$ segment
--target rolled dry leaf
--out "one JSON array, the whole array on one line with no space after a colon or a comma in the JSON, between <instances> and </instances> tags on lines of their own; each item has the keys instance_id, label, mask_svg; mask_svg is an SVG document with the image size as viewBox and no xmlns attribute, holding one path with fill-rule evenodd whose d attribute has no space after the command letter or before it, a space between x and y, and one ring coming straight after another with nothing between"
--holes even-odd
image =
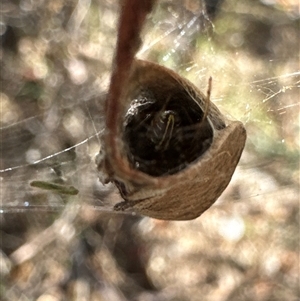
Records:
<instances>
[{"instance_id":1,"label":"rolled dry leaf","mask_svg":"<svg viewBox=\"0 0 300 301\"><path fill-rule=\"evenodd\" d=\"M207 96L197 89L194 85L171 70L148 61L136 60L133 65L127 90L122 99L122 112L118 121L118 137L115 137L120 155L117 159L112 154L112 149L109 144L111 140L111 133L107 130L102 149L97 159L101 182L112 182L116 184L125 202L115 205L115 210L129 210L155 218L169 220L188 220L198 217L214 203L227 186L238 163L245 144L246 136L245 128L241 122L228 120L210 100L210 88Z\"/></svg>"}]
</instances>

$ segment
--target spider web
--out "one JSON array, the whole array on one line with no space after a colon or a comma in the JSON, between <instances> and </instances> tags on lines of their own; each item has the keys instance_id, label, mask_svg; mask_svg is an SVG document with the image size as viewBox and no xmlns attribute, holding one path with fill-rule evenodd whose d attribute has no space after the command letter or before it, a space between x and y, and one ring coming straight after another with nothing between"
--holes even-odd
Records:
<instances>
[{"instance_id":1,"label":"spider web","mask_svg":"<svg viewBox=\"0 0 300 301\"><path fill-rule=\"evenodd\" d=\"M40 39L33 36L23 37L18 41L19 55L15 62L12 53L3 52L7 59L4 69L1 109L2 126L1 131L1 212L15 212L27 210L61 210L69 203L74 207L91 206L98 210L109 211L121 198L112 186L99 184L94 160L101 146L100 141L103 130L103 109L116 34L117 7L105 1L97 6L89 1L80 1L64 13L69 17L59 27L53 20L60 8L48 6L44 12L42 7L24 7L28 17L24 19L25 28L31 24L28 20L46 14L45 25L39 33ZM248 139L245 151L230 185L217 204L234 199L256 201L270 199L281 193L294 200L298 195L299 104L299 88L300 78L296 23L300 15L283 7L277 8L260 4L266 15L250 10L245 1L235 6L233 1L228 1L211 22L202 3L195 2L165 1L160 3L146 25L143 35L143 45L137 56L157 62L176 71L196 84L204 92L210 75L213 79L212 100L231 118L241 120L246 126ZM75 187L79 192L76 197L30 186L32 182L37 180ZM280 17L280 22L274 25L266 16L270 10ZM13 27L14 19L8 13L7 24ZM259 35L256 29L267 24ZM271 33L269 39L265 41L267 33Z\"/></svg>"}]
</instances>

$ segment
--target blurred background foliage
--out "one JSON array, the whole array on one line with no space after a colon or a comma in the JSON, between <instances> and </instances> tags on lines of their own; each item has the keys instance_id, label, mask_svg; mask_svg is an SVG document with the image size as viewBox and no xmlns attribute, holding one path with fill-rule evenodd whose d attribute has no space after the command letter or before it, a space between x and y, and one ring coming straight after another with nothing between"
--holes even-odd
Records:
<instances>
[{"instance_id":1,"label":"blurred background foliage","mask_svg":"<svg viewBox=\"0 0 300 301\"><path fill-rule=\"evenodd\" d=\"M138 56L156 62L173 69L190 80L205 92L209 76L213 78L212 100L228 115L244 122L248 133L246 149L231 183L217 203L198 219L186 222L165 222L143 217L111 213L112 205L120 198L111 187L98 184L94 158L100 147L99 140L103 127L103 104L111 70L119 8L117 1L83 0L51 1L1 1L0 35L1 83L0 113L1 131L1 197L2 213L0 217L1 252L0 257L1 275L0 292L1 300L30 300L47 301L70 300L141 300L266 301L299 300L299 78L299 2L294 0L229 0L204 2L193 0L159 1L143 32L143 44ZM79 191L79 196L71 197L30 187L31 180L51 181L76 187Z\"/></svg>"}]
</instances>

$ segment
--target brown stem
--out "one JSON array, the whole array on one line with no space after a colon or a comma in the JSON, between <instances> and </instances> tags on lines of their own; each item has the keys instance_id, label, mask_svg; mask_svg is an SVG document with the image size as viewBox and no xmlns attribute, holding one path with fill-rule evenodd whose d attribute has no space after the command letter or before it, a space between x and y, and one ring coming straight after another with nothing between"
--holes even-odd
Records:
<instances>
[{"instance_id":1,"label":"brown stem","mask_svg":"<svg viewBox=\"0 0 300 301\"><path fill-rule=\"evenodd\" d=\"M118 139L120 139L120 119L123 113L122 100L128 86L131 68L135 55L141 44L140 33L147 15L152 10L155 0L124 0L121 11L118 32L118 37L110 85L106 102L106 127L107 131L106 138L106 146L110 164L126 173L132 172L127 163L122 157Z\"/></svg>"}]
</instances>

